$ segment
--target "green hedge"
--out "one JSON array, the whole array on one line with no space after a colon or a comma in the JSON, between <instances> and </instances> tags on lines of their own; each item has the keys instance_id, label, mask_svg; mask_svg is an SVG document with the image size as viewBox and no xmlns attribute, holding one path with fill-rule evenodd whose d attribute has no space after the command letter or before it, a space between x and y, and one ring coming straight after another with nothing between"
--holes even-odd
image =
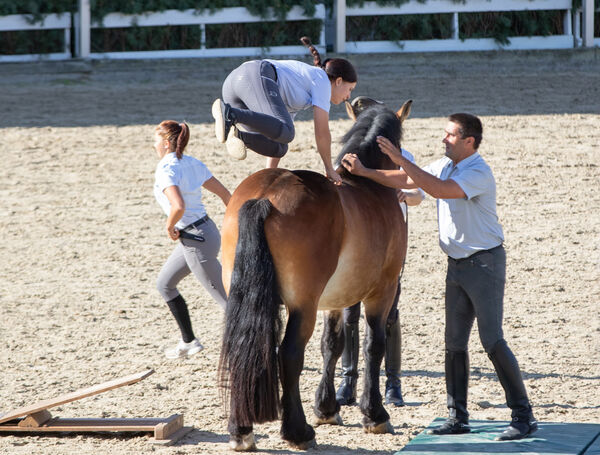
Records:
<instances>
[{"instance_id":1,"label":"green hedge","mask_svg":"<svg viewBox=\"0 0 600 455\"><path fill-rule=\"evenodd\" d=\"M196 26L164 26L162 27L143 27L96 29L92 29L92 52L146 51L170 49L199 49L201 42L200 28ZM292 21L283 23L279 22L274 23L222 24L207 25L205 31L206 42L204 43L206 48L236 47L265 47L277 45L298 45L298 37L307 34L311 36L318 36L322 21L314 21Z\"/></svg>"},{"instance_id":2,"label":"green hedge","mask_svg":"<svg viewBox=\"0 0 600 455\"><path fill-rule=\"evenodd\" d=\"M564 34L563 27L563 11L520 11L516 12L496 12L459 14L459 35L461 39L468 38L492 38L503 44L509 44L508 36L544 36Z\"/></svg>"},{"instance_id":3,"label":"green hedge","mask_svg":"<svg viewBox=\"0 0 600 455\"><path fill-rule=\"evenodd\" d=\"M163 11L169 9L175 9L182 10L191 9L215 11L226 7L239 6L246 6L254 15L265 16L269 7L273 8L280 19L284 19L286 14L296 5L301 6L306 14L310 16L314 15L316 5L323 1L307 0L277 0L273 1L261 0L90 0L92 19L101 21L104 16L111 12L120 12L126 14L135 14L150 11ZM32 14L36 20L41 20L41 15L49 13L76 12L78 8L78 0L0 0L0 16L15 14ZM329 3L333 4L333 0L329 0Z\"/></svg>"},{"instance_id":4,"label":"green hedge","mask_svg":"<svg viewBox=\"0 0 600 455\"><path fill-rule=\"evenodd\" d=\"M41 15L51 13L76 12L78 7L78 1L76 0L20 0L0 0L0 16L16 14L32 14L35 20L41 20Z\"/></svg>"},{"instance_id":5,"label":"green hedge","mask_svg":"<svg viewBox=\"0 0 600 455\"><path fill-rule=\"evenodd\" d=\"M459 13L459 35L460 39L473 38L492 38L503 44L508 44L508 36L545 36L563 34L563 16L561 11L523 11L516 12ZM422 15L360 16L347 18L347 40L352 41L387 40L393 41L412 40L445 39L452 38L452 14L430 14Z\"/></svg>"},{"instance_id":6,"label":"green hedge","mask_svg":"<svg viewBox=\"0 0 600 455\"><path fill-rule=\"evenodd\" d=\"M206 27L206 48L234 47L268 47L278 45L300 45L298 37L306 35L312 37L316 40L319 36L322 25L322 21L318 20L300 21L278 22L263 23L208 25Z\"/></svg>"},{"instance_id":7,"label":"green hedge","mask_svg":"<svg viewBox=\"0 0 600 455\"><path fill-rule=\"evenodd\" d=\"M64 52L64 30L35 30L33 31L18 31L0 32L0 54L8 55L29 54L38 54L57 53Z\"/></svg>"},{"instance_id":8,"label":"green hedge","mask_svg":"<svg viewBox=\"0 0 600 455\"><path fill-rule=\"evenodd\" d=\"M374 16L351 16L346 19L347 41L372 41L387 40L392 41L438 39L450 38L452 31L452 14L432 14L430 15L396 15Z\"/></svg>"}]
</instances>

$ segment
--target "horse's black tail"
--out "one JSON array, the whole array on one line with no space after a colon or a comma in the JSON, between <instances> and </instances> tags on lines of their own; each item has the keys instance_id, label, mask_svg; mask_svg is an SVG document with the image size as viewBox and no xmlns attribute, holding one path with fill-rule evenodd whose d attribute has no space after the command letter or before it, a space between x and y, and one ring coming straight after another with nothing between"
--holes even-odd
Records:
<instances>
[{"instance_id":1,"label":"horse's black tail","mask_svg":"<svg viewBox=\"0 0 600 455\"><path fill-rule=\"evenodd\" d=\"M225 389L225 404L227 405L227 390L229 394L231 420L240 426L250 426L254 423L276 420L279 416L280 404L278 376L277 346L280 339L282 323L280 313L281 298L278 289L274 264L266 239L264 224L273 207L269 199L251 199L244 203L238 213L239 234L226 312L226 319L219 365L221 387Z\"/></svg>"}]
</instances>

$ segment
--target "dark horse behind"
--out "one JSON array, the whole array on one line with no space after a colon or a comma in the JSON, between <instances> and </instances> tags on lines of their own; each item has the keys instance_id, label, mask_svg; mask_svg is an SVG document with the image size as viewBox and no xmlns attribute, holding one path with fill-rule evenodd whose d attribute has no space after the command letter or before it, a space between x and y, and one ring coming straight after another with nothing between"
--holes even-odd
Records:
<instances>
[{"instance_id":1,"label":"dark horse behind","mask_svg":"<svg viewBox=\"0 0 600 455\"><path fill-rule=\"evenodd\" d=\"M380 366L384 352L384 329L406 253L407 229L394 190L364 178L352 175L342 168L343 184L338 188L320 174L305 170L265 169L246 178L235 191L227 207L222 232L222 253L223 277L229 295L219 369L221 384L228 395L230 444L236 450L252 450L255 446L252 431L253 424L282 418L281 437L297 448L307 448L314 442L315 431L306 421L300 398L299 379L303 366L305 347L313 331L318 310L326 310L321 346L324 362L323 375L316 394L315 412L318 424L341 424L333 382L336 363L343 349L341 310L359 301L364 303L367 324L364 344L365 368L363 394L360 403L365 431L378 433L393 432L379 389ZM338 161L347 153L356 153L366 167L381 169L395 169L393 162L379 150L375 137L382 135L400 146L402 122L410 110L410 103L406 103L397 114L380 104L362 111L353 126L343 139L344 145ZM287 321L282 341L283 322L280 311L282 304L287 310ZM283 388L279 397L279 380Z\"/></svg>"}]
</instances>

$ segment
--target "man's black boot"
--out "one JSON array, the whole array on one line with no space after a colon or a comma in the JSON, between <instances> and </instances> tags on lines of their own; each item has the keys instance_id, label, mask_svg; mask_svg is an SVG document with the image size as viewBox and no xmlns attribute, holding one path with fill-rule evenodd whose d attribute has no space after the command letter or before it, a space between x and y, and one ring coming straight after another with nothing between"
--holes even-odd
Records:
<instances>
[{"instance_id":1,"label":"man's black boot","mask_svg":"<svg viewBox=\"0 0 600 455\"><path fill-rule=\"evenodd\" d=\"M336 393L336 400L341 406L354 404L356 401L356 392L358 377L358 364L359 342L359 331L358 322L354 323L348 323L344 324L344 349L342 353L342 381Z\"/></svg>"},{"instance_id":2,"label":"man's black boot","mask_svg":"<svg viewBox=\"0 0 600 455\"><path fill-rule=\"evenodd\" d=\"M527 416L519 417L513 417L512 421L508 428L500 435L495 439L499 441L518 440L526 437L537 431L538 427L537 422L534 417L531 409Z\"/></svg>"},{"instance_id":3,"label":"man's black boot","mask_svg":"<svg viewBox=\"0 0 600 455\"><path fill-rule=\"evenodd\" d=\"M495 439L499 440L514 440L521 439L537 431L538 427L537 422L533 416L532 409L529 402L519 366L515 356L507 345L505 340L499 340L488 354L488 356L493 364L501 384L504 390L508 407L512 410L512 421L508 429Z\"/></svg>"},{"instance_id":4,"label":"man's black boot","mask_svg":"<svg viewBox=\"0 0 600 455\"><path fill-rule=\"evenodd\" d=\"M445 366L447 397L447 404L449 411L449 416L445 423L439 427L432 430L428 433L438 435L461 434L470 432L470 428L468 424L468 413L466 408L469 371L469 359L467 351L454 352L446 350L445 357Z\"/></svg>"},{"instance_id":5,"label":"man's black boot","mask_svg":"<svg viewBox=\"0 0 600 455\"><path fill-rule=\"evenodd\" d=\"M400 376L401 372L401 326L398 318L393 324L386 324L385 353L385 370L386 374L385 395L385 403L394 405L400 407L405 405L402 395L401 382Z\"/></svg>"},{"instance_id":6,"label":"man's black boot","mask_svg":"<svg viewBox=\"0 0 600 455\"><path fill-rule=\"evenodd\" d=\"M440 435L446 435L463 434L471 432L470 426L466 423L461 422L452 417L448 417L446 421L441 426L436 428L429 431L429 434Z\"/></svg>"}]
</instances>

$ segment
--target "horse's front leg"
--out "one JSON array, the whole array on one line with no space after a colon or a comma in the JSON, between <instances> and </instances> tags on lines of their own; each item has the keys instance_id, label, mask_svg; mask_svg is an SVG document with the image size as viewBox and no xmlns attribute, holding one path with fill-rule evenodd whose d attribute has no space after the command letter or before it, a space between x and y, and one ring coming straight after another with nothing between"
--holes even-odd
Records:
<instances>
[{"instance_id":1,"label":"horse's front leg","mask_svg":"<svg viewBox=\"0 0 600 455\"><path fill-rule=\"evenodd\" d=\"M383 406L379 385L380 368L385 349L385 317L387 317L387 311L383 314L369 314L367 304L365 307L367 324L363 350L365 361L364 389L360 402L360 407L363 414L363 427L366 433L394 433L393 428L389 421L389 415Z\"/></svg>"},{"instance_id":2,"label":"horse's front leg","mask_svg":"<svg viewBox=\"0 0 600 455\"><path fill-rule=\"evenodd\" d=\"M279 356L282 390L282 416L281 437L293 446L303 450L315 445L315 432L313 427L307 424L301 401L299 386L299 378L303 367L305 347L313 331L316 318L316 306L307 305L301 309L290 309L285 335L279 350Z\"/></svg>"},{"instance_id":3,"label":"horse's front leg","mask_svg":"<svg viewBox=\"0 0 600 455\"><path fill-rule=\"evenodd\" d=\"M323 372L321 380L315 396L315 406L314 410L316 415L315 425L327 424L340 425L343 423L339 414L340 406L336 400L334 384L335 367L344 347L344 343L342 327L342 316L340 311L328 311L324 313L324 328L321 343L321 351L323 359Z\"/></svg>"}]
</instances>

